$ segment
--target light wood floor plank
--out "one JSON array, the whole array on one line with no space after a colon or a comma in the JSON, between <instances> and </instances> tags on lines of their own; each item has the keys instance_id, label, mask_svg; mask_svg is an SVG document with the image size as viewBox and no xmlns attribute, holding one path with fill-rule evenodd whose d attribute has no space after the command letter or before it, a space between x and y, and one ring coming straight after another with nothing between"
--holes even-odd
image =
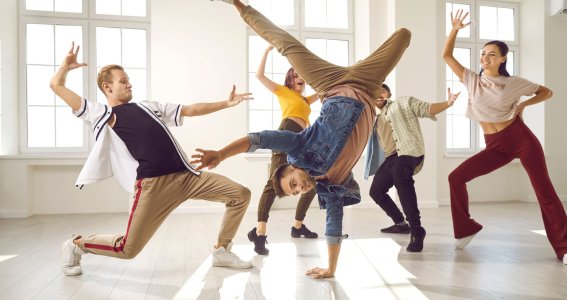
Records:
<instances>
[{"instance_id":1,"label":"light wood floor plank","mask_svg":"<svg viewBox=\"0 0 567 300\"><path fill-rule=\"evenodd\" d=\"M211 249L217 238L221 214L175 214L170 216L141 253L132 261L92 255L83 256L83 276L65 277L60 270L60 245L74 233L120 233L126 229L127 214L46 215L20 219L0 219L0 299L266 299L517 299L538 300L567 299L567 267L557 260L545 236L537 233L543 226L538 205L534 203L509 203L472 204L470 214L485 227L465 250L454 250L450 212L448 207L422 209L422 222L427 231L423 253L406 253L409 235L383 234L378 229L392 224L379 208L345 210L344 231L351 236L343 242L336 278L317 281L303 274L308 268L327 265L327 251L324 237L325 211L311 208L304 223L321 236L318 240L292 239L289 232L295 215L293 210L271 211L268 227L269 256L256 256L245 234L256 225L256 211L249 211L245 217L234 241L233 251L244 259L251 259L254 265L250 271L211 267Z\"/></svg>"}]
</instances>

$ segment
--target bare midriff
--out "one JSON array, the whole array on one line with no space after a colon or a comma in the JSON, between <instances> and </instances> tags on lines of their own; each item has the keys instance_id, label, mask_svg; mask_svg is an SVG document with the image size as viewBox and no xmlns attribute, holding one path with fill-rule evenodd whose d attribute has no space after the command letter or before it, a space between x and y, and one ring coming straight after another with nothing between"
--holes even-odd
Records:
<instances>
[{"instance_id":1,"label":"bare midriff","mask_svg":"<svg viewBox=\"0 0 567 300\"><path fill-rule=\"evenodd\" d=\"M513 124L514 119L503 122L493 123L489 122L485 122L479 121L479 123L485 135L486 134L493 134L501 131L508 127L512 122Z\"/></svg>"}]
</instances>

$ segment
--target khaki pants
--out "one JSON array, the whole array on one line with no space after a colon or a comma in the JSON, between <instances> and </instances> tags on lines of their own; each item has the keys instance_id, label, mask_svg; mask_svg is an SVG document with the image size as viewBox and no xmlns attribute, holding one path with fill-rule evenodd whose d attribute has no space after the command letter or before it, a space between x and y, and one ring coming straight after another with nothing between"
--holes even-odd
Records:
<instances>
[{"instance_id":1,"label":"khaki pants","mask_svg":"<svg viewBox=\"0 0 567 300\"><path fill-rule=\"evenodd\" d=\"M379 97L381 86L386 77L394 68L401 58L405 50L410 44L411 32L404 28L398 30L368 57L349 67L338 66L325 61L314 54L290 34L278 27L260 13L250 6L246 6L241 12L241 17L257 34L276 48L282 55L286 57L292 66L317 93L323 100L327 92L335 86L348 85L364 91L375 99Z\"/></svg>"},{"instance_id":2,"label":"khaki pants","mask_svg":"<svg viewBox=\"0 0 567 300\"><path fill-rule=\"evenodd\" d=\"M217 241L221 245L227 245L234 237L249 204L251 194L249 189L221 175L209 172L205 172L197 176L188 171L184 171L157 177L141 179L136 182L135 196L125 235L106 235L102 234L83 236L80 247L87 252L95 254L127 259L133 258L140 252L170 213L187 199L200 199L224 203L226 207Z\"/></svg>"}]
</instances>

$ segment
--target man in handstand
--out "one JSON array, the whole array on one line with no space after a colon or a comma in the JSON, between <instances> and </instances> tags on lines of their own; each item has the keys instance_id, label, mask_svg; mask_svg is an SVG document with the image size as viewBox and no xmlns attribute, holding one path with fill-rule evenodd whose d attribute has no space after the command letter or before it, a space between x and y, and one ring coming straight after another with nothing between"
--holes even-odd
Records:
<instances>
[{"instance_id":1,"label":"man in handstand","mask_svg":"<svg viewBox=\"0 0 567 300\"><path fill-rule=\"evenodd\" d=\"M250 134L231 143L219 151L197 149L200 154L193 155L194 162L201 164L197 169L214 168L224 159L242 152L252 152L259 148L274 150L287 153L289 164L284 164L273 173L274 187L278 196L306 193L315 187L321 207L327 210L326 229L329 257L329 268L314 267L305 273L318 278L333 277L336 270L341 241L348 236L342 234L343 207L360 202L360 192L351 172L361 155L370 135L375 115L375 101L379 96L382 83L398 62L410 42L411 32L406 29L399 29L389 39L367 58L349 67L336 66L318 57L288 33L276 26L265 17L250 6L246 6L239 0L223 0L233 4L243 19L254 31L277 49L282 55L286 57L292 66L318 94L323 103L320 115L313 125L298 134L288 131L265 131Z\"/></svg>"}]
</instances>

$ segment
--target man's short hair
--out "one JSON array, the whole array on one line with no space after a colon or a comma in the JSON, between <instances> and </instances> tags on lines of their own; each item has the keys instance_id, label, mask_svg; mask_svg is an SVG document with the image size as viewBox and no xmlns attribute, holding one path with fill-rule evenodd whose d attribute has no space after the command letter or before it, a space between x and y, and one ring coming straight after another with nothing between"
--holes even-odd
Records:
<instances>
[{"instance_id":1,"label":"man's short hair","mask_svg":"<svg viewBox=\"0 0 567 300\"><path fill-rule=\"evenodd\" d=\"M291 165L287 163L280 165L273 173L271 177L272 184L275 194L280 198L287 196L288 196L283 190L281 184L281 180L287 169L291 167Z\"/></svg>"},{"instance_id":2,"label":"man's short hair","mask_svg":"<svg viewBox=\"0 0 567 300\"><path fill-rule=\"evenodd\" d=\"M106 94L102 87L103 82L106 82L111 83L112 81L112 76L111 71L114 70L119 70L124 71L124 68L119 65L111 64L105 66L99 71L97 79L97 84L100 90L106 95Z\"/></svg>"}]
</instances>

